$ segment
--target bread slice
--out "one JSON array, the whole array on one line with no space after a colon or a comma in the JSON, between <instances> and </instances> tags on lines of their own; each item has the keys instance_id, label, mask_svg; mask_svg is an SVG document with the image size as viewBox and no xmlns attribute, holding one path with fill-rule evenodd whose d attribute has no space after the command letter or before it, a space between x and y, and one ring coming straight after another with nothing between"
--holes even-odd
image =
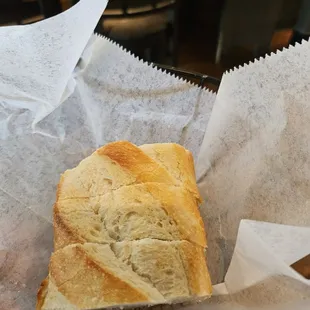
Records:
<instances>
[{"instance_id":1,"label":"bread slice","mask_svg":"<svg viewBox=\"0 0 310 310\"><path fill-rule=\"evenodd\" d=\"M108 144L100 148L87 158L82 161L77 167L71 170L67 170L63 175L58 186L57 200L72 198L80 198L91 197L105 194L111 191L126 185L148 182L158 182L168 184L176 185L176 180L170 175L166 169L144 153L143 151L136 146L126 141L121 141Z\"/></svg>"},{"instance_id":2,"label":"bread slice","mask_svg":"<svg viewBox=\"0 0 310 310\"><path fill-rule=\"evenodd\" d=\"M76 168L66 171L62 176L58 187L57 200L69 198L82 198L102 195L110 191L126 185L148 182L153 182L181 186L188 189L194 195L198 202L202 201L196 184L194 166L192 156L190 152L181 146L176 144L163 144L145 145L138 147L126 141L120 141L108 144L100 148L91 155L82 161Z\"/></svg>"},{"instance_id":3,"label":"bread slice","mask_svg":"<svg viewBox=\"0 0 310 310\"><path fill-rule=\"evenodd\" d=\"M49 270L49 282L47 292L38 302L38 309L59 309L60 303L65 302L66 309L76 309L95 308L134 304L153 304L170 303L191 298L205 298L211 294L211 284L206 267L203 248L192 244L186 241L164 241L148 239L137 241L121 242L110 245L103 245L92 243L70 245L54 253L51 258Z\"/></svg>"},{"instance_id":4,"label":"bread slice","mask_svg":"<svg viewBox=\"0 0 310 310\"><path fill-rule=\"evenodd\" d=\"M102 244L127 240L136 240L146 238L166 240L187 240L205 247L206 239L203 223L194 197L183 188L169 185L164 187L159 183L145 183L141 184L126 186L102 196L90 198L83 198L60 200L54 205L54 244L56 250L67 245L74 243L94 242Z\"/></svg>"}]
</instances>

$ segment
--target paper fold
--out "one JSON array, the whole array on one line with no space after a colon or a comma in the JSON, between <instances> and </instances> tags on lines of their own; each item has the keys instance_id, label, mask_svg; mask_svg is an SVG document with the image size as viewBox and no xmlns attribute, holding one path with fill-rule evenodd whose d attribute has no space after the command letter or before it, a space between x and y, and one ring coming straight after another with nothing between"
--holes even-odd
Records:
<instances>
[{"instance_id":1,"label":"paper fold","mask_svg":"<svg viewBox=\"0 0 310 310\"><path fill-rule=\"evenodd\" d=\"M306 227L297 227L245 220L242 220L239 227L238 236L231 263L225 277L225 282L228 292L232 294L252 286L257 285L267 279L274 276L281 276L290 278L300 282L310 287L310 281L304 278L290 267L287 262L287 258L297 257L292 263L303 257L310 252L310 243L309 239L310 233L310 228Z\"/></svg>"},{"instance_id":2,"label":"paper fold","mask_svg":"<svg viewBox=\"0 0 310 310\"><path fill-rule=\"evenodd\" d=\"M310 42L304 43L254 62L224 75L217 96L198 159L197 169L200 173L200 188L207 200L206 222L212 225L209 244L213 249L210 254L217 263L217 274L213 273L213 280L221 283L233 252L240 219L250 219L299 226L310 226L310 220L305 214L310 214L309 193L309 171L310 108L309 104L310 92L310 78L308 74L310 67L309 56Z\"/></svg>"}]
</instances>

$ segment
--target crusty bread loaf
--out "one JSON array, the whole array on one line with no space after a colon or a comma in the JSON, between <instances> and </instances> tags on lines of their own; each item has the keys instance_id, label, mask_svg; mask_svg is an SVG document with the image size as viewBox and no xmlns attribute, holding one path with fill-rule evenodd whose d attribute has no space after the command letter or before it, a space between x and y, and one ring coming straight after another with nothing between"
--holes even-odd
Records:
<instances>
[{"instance_id":1,"label":"crusty bread loaf","mask_svg":"<svg viewBox=\"0 0 310 310\"><path fill-rule=\"evenodd\" d=\"M210 281L206 267L203 248L192 244L186 241L174 241L170 242L151 239L144 239L139 241L120 242L109 245L105 245L94 243L75 244L67 246L57 251L52 255L49 270L49 281L46 291L45 300L42 304L41 309L58 309L61 303L65 301L66 309L96 308L124 304L138 303L143 304L152 304L187 300L190 296L203 297L209 295L211 287Z\"/></svg>"},{"instance_id":2,"label":"crusty bread loaf","mask_svg":"<svg viewBox=\"0 0 310 310\"><path fill-rule=\"evenodd\" d=\"M51 258L48 278L44 280L38 293L37 309L82 309L115 306L115 305L158 304L190 300L203 299L211 295L211 285L205 259L206 238L203 223L197 206L201 200L195 180L193 160L189 151L176 144L152 144L139 147L125 141L119 141L102 147L80 163L77 167L64 173L59 183L56 202L54 206L54 241L55 251Z\"/></svg>"}]
</instances>

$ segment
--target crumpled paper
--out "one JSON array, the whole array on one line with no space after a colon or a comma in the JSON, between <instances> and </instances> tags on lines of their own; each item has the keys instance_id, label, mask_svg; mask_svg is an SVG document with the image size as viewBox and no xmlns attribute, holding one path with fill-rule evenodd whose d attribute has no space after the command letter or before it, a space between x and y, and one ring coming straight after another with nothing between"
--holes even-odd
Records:
<instances>
[{"instance_id":1,"label":"crumpled paper","mask_svg":"<svg viewBox=\"0 0 310 310\"><path fill-rule=\"evenodd\" d=\"M262 309L276 309L293 304L301 307L307 302L309 285L289 268L291 261L300 258L309 247L309 229L242 220L237 236L240 219L247 218L296 225L310 225L306 211L307 147L306 110L307 88L301 87L297 79L307 79L308 44L262 60L254 64L225 75L217 95L159 70L152 68L107 39L91 34L106 4L104 0L83 0L71 9L55 17L32 25L0 28L2 43L0 47L0 191L0 309L34 309L37 289L45 276L52 247L52 207L60 174L65 170L72 167L102 144L119 139L127 139L137 144L168 141L180 143L191 150L198 161L197 174L202 194L208 201L200 209L207 225L209 244L208 262L214 283L224 282L214 287L215 296L204 304L189 307L215 309ZM300 130L294 130L289 119L295 119ZM303 98L303 105L294 104L297 95ZM281 75L282 63L291 69ZM286 88L285 103L281 91ZM284 298L273 299L274 293ZM272 106L270 97L276 99ZM289 139L293 132L296 139Z\"/></svg>"}]
</instances>

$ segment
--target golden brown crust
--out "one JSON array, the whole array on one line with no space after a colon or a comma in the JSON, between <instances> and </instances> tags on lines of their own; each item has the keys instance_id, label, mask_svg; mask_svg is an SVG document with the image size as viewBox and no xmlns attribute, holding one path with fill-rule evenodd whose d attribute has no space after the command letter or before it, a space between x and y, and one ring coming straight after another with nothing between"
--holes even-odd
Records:
<instances>
[{"instance_id":1,"label":"golden brown crust","mask_svg":"<svg viewBox=\"0 0 310 310\"><path fill-rule=\"evenodd\" d=\"M60 198L61 200L61 192L63 185L64 179L64 175L63 173L60 177L59 184L58 182L56 193L56 203Z\"/></svg>"},{"instance_id":2,"label":"golden brown crust","mask_svg":"<svg viewBox=\"0 0 310 310\"><path fill-rule=\"evenodd\" d=\"M83 243L86 241L85 240L81 238L79 234L73 232L69 225L64 220L58 207L58 206L57 202L54 206L53 215L54 237L54 250L56 251L61 248L65 247L67 245L77 243Z\"/></svg>"},{"instance_id":3,"label":"golden brown crust","mask_svg":"<svg viewBox=\"0 0 310 310\"><path fill-rule=\"evenodd\" d=\"M45 278L41 283L40 287L37 293L37 299L36 310L41 310L44 303L47 292L48 284L48 278Z\"/></svg>"},{"instance_id":4,"label":"golden brown crust","mask_svg":"<svg viewBox=\"0 0 310 310\"><path fill-rule=\"evenodd\" d=\"M127 141L117 141L119 142L110 143L98 149L97 152L99 155L103 155L108 157L115 162L125 169L131 172L136 177L137 183L150 182L157 182L162 183L175 184L175 180L171 176L165 169L153 160L142 151L138 147Z\"/></svg>"},{"instance_id":5,"label":"golden brown crust","mask_svg":"<svg viewBox=\"0 0 310 310\"><path fill-rule=\"evenodd\" d=\"M204 248L196 246L190 243L181 243L181 249L182 249L181 253L187 274L189 287L191 294L195 296L210 296L212 293L212 286L211 281L206 263L205 257Z\"/></svg>"}]
</instances>

